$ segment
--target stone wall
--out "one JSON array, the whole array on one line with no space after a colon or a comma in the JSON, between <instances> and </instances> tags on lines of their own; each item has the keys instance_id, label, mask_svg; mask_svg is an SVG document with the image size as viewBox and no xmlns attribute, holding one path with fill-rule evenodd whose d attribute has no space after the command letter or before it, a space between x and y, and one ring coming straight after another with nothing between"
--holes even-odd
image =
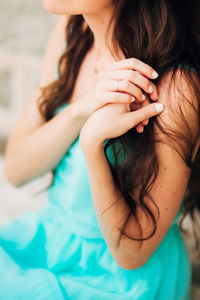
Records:
<instances>
[{"instance_id":1,"label":"stone wall","mask_svg":"<svg viewBox=\"0 0 200 300\"><path fill-rule=\"evenodd\" d=\"M40 72L42 57L51 31L58 17L45 11L42 4L42 0L38 1L31 0L27 1L23 0L12 0L10 1L0 0L0 79L0 141L0 152L4 151L5 142L7 138L12 132L20 116L25 105L30 98L37 86Z\"/></svg>"}]
</instances>

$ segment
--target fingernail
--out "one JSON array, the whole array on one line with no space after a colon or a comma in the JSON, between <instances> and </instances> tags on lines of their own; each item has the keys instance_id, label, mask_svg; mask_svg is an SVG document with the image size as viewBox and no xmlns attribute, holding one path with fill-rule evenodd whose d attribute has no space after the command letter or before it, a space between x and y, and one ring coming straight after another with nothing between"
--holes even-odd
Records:
<instances>
[{"instance_id":1,"label":"fingernail","mask_svg":"<svg viewBox=\"0 0 200 300\"><path fill-rule=\"evenodd\" d=\"M151 84L149 87L149 92L152 93L153 92L153 88Z\"/></svg>"},{"instance_id":2,"label":"fingernail","mask_svg":"<svg viewBox=\"0 0 200 300\"><path fill-rule=\"evenodd\" d=\"M163 111L164 108L162 104L160 103L158 104L156 104L155 109L158 113L159 112Z\"/></svg>"},{"instance_id":3,"label":"fingernail","mask_svg":"<svg viewBox=\"0 0 200 300\"><path fill-rule=\"evenodd\" d=\"M153 77L156 78L159 76L157 72L155 71L153 71L152 74Z\"/></svg>"},{"instance_id":4,"label":"fingernail","mask_svg":"<svg viewBox=\"0 0 200 300\"><path fill-rule=\"evenodd\" d=\"M143 93L142 96L142 100L145 100L146 97Z\"/></svg>"},{"instance_id":5,"label":"fingernail","mask_svg":"<svg viewBox=\"0 0 200 300\"><path fill-rule=\"evenodd\" d=\"M146 125L148 125L149 121L148 119L146 122Z\"/></svg>"},{"instance_id":6,"label":"fingernail","mask_svg":"<svg viewBox=\"0 0 200 300\"><path fill-rule=\"evenodd\" d=\"M136 101L135 100L135 97L133 95L131 98L132 102Z\"/></svg>"}]
</instances>

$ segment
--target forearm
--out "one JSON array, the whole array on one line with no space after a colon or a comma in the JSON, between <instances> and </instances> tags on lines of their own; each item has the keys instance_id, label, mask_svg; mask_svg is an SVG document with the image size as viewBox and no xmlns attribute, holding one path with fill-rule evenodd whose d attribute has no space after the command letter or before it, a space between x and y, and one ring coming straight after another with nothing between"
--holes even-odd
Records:
<instances>
[{"instance_id":1,"label":"forearm","mask_svg":"<svg viewBox=\"0 0 200 300\"><path fill-rule=\"evenodd\" d=\"M137 268L141 261L138 242L135 242L125 237L123 237L118 247L116 243L119 237L120 232L119 230L122 226L128 215L129 209L122 196L115 184L113 178L107 159L104 152L103 146L102 144L89 147L83 151L86 159L89 177L94 206L98 221L100 227L105 240L110 250L112 255L118 263L121 266L127 269ZM131 226L137 227L133 220L131 218ZM104 209L106 211L103 215ZM134 231L133 227L132 234Z\"/></svg>"},{"instance_id":2,"label":"forearm","mask_svg":"<svg viewBox=\"0 0 200 300\"><path fill-rule=\"evenodd\" d=\"M5 163L5 173L9 181L16 186L20 186L33 178L41 176L54 168L77 137L81 129L86 120L85 118L77 115L72 105L68 105L66 108L50 120L32 132L22 137L12 138L8 143L6 148Z\"/></svg>"}]
</instances>

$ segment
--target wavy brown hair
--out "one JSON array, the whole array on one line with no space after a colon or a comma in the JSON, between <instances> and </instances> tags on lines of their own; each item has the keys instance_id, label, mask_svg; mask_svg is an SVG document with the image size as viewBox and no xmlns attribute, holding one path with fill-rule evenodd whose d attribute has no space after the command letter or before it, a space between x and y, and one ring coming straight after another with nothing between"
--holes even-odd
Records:
<instances>
[{"instance_id":1,"label":"wavy brown hair","mask_svg":"<svg viewBox=\"0 0 200 300\"><path fill-rule=\"evenodd\" d=\"M152 66L160 75L154 82L158 88L168 72L172 71L170 84L175 83L178 70L186 81L191 91L196 104L192 103L177 85L181 97L181 101L189 103L192 107L194 120L198 120L198 132L193 133L188 119L185 118L181 105L176 107L170 106L170 116L173 120L176 130L168 128L160 119L155 117L151 118L143 134L139 134L134 128L117 138L109 139L105 146L105 153L111 148L114 155L114 165L109 162L114 180L130 210L129 214L123 225L118 242L120 242L122 235L137 241L143 241L154 235L157 227L157 221L153 212L147 204L146 198L150 199L155 206L159 216L159 210L150 193L158 174L159 166L156 151L156 143L169 143L175 149L190 169L191 173L188 183L183 205L180 225L180 229L184 231L182 224L184 217L189 214L195 224L195 214L200 208L200 152L198 151L194 161L192 161L192 154L199 135L200 79L200 18L199 1L189 0L113 0L115 7L110 23L114 22L114 29L112 35L113 54L118 60L119 56L117 52L118 47L122 50L126 58L134 57ZM85 22L82 15L71 15L66 26L66 48L60 58L58 65L58 79L47 86L41 88L42 93L38 101L39 109L47 121L53 117L56 109L66 103L72 94L77 76L82 62L87 52L93 44L93 34ZM140 239L126 234L125 230L129 219L132 215L140 226L137 214L138 207L152 220L153 227L151 234L146 237L142 237L142 232L140 229ZM156 125L166 138L159 141L154 131ZM199 243L196 235L197 242L195 247L198 247ZM119 159L123 158L121 165Z\"/></svg>"}]
</instances>

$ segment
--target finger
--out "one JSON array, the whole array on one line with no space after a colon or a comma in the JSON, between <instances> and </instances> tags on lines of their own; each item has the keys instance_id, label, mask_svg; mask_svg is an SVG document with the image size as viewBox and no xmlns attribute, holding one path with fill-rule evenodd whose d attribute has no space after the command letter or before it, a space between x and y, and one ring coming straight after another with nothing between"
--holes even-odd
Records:
<instances>
[{"instance_id":1,"label":"finger","mask_svg":"<svg viewBox=\"0 0 200 300\"><path fill-rule=\"evenodd\" d=\"M137 125L141 122L152 117L161 113L164 109L163 105L160 103L152 103L142 108L132 112L128 112L124 114L126 121L127 122L132 125L132 127L136 126Z\"/></svg>"},{"instance_id":2,"label":"finger","mask_svg":"<svg viewBox=\"0 0 200 300\"><path fill-rule=\"evenodd\" d=\"M141 124L147 126L149 122L149 119L147 119L143 121L142 120Z\"/></svg>"},{"instance_id":3,"label":"finger","mask_svg":"<svg viewBox=\"0 0 200 300\"><path fill-rule=\"evenodd\" d=\"M143 101L142 102L137 100L137 97L136 100L132 103L130 104L131 108L131 110L135 110L139 109L144 106L148 105L150 102L148 95L144 95L146 96L146 99Z\"/></svg>"},{"instance_id":4,"label":"finger","mask_svg":"<svg viewBox=\"0 0 200 300\"><path fill-rule=\"evenodd\" d=\"M157 92L157 88L156 85L137 71L131 70L126 70L122 69L124 70L116 70L113 72L109 72L107 76L109 79L116 80L127 80L142 89L151 96L152 100L157 100L158 96Z\"/></svg>"},{"instance_id":5,"label":"finger","mask_svg":"<svg viewBox=\"0 0 200 300\"><path fill-rule=\"evenodd\" d=\"M135 97L140 101L144 101L146 99L146 95L144 94L140 88L133 84L128 80L120 80L118 86L118 91L123 92L130 94ZM110 87L110 91L116 91L116 81L113 80L112 87Z\"/></svg>"},{"instance_id":6,"label":"finger","mask_svg":"<svg viewBox=\"0 0 200 300\"><path fill-rule=\"evenodd\" d=\"M144 101L143 102L141 105L143 107L147 106L147 104L148 106L150 102L148 98L148 97L146 97L147 99ZM148 126L149 120L150 119L146 119L142 121L141 124L146 126L147 124Z\"/></svg>"},{"instance_id":7,"label":"finger","mask_svg":"<svg viewBox=\"0 0 200 300\"><path fill-rule=\"evenodd\" d=\"M105 99L105 101L110 102L132 103L133 102L136 100L136 96L142 98L142 93L140 89L135 86L135 88L132 88L132 92L128 93L127 90L131 91L130 86L128 90L122 83L122 88L119 88L120 82L119 82L117 91L116 89L116 81L107 79L100 82L99 81L98 88L101 92L101 99Z\"/></svg>"},{"instance_id":8,"label":"finger","mask_svg":"<svg viewBox=\"0 0 200 300\"><path fill-rule=\"evenodd\" d=\"M144 131L144 127L140 122L137 126L136 124L136 130L138 133L142 133Z\"/></svg>"},{"instance_id":9,"label":"finger","mask_svg":"<svg viewBox=\"0 0 200 300\"><path fill-rule=\"evenodd\" d=\"M149 80L143 75L137 71L130 70L126 70L127 73L128 71L127 77L130 78L133 83L142 88L145 92L149 94L152 100L157 100L158 98L157 88L155 84Z\"/></svg>"},{"instance_id":10,"label":"finger","mask_svg":"<svg viewBox=\"0 0 200 300\"><path fill-rule=\"evenodd\" d=\"M120 92L106 92L102 93L102 101L105 103L116 103L114 102L123 103L132 103L136 100L135 99L132 95Z\"/></svg>"},{"instance_id":11,"label":"finger","mask_svg":"<svg viewBox=\"0 0 200 300\"><path fill-rule=\"evenodd\" d=\"M149 78L154 79L158 77L158 73L150 66L147 64L136 58L128 58L130 59L126 59L115 62L106 66L105 69L106 70L110 70L110 69L114 70L125 69L130 69L139 71L142 75L144 75Z\"/></svg>"},{"instance_id":12,"label":"finger","mask_svg":"<svg viewBox=\"0 0 200 300\"><path fill-rule=\"evenodd\" d=\"M130 104L130 107L131 111L139 109L142 107L149 105L150 102L147 96L146 99L146 100L141 103L138 105L138 104L134 102L135 103ZM146 125L144 126L148 125L149 121L149 119L145 119L147 120L144 120L139 124Z\"/></svg>"},{"instance_id":13,"label":"finger","mask_svg":"<svg viewBox=\"0 0 200 300\"><path fill-rule=\"evenodd\" d=\"M150 104L150 101L148 95L146 95L146 99L141 103L141 107L144 107Z\"/></svg>"}]
</instances>

